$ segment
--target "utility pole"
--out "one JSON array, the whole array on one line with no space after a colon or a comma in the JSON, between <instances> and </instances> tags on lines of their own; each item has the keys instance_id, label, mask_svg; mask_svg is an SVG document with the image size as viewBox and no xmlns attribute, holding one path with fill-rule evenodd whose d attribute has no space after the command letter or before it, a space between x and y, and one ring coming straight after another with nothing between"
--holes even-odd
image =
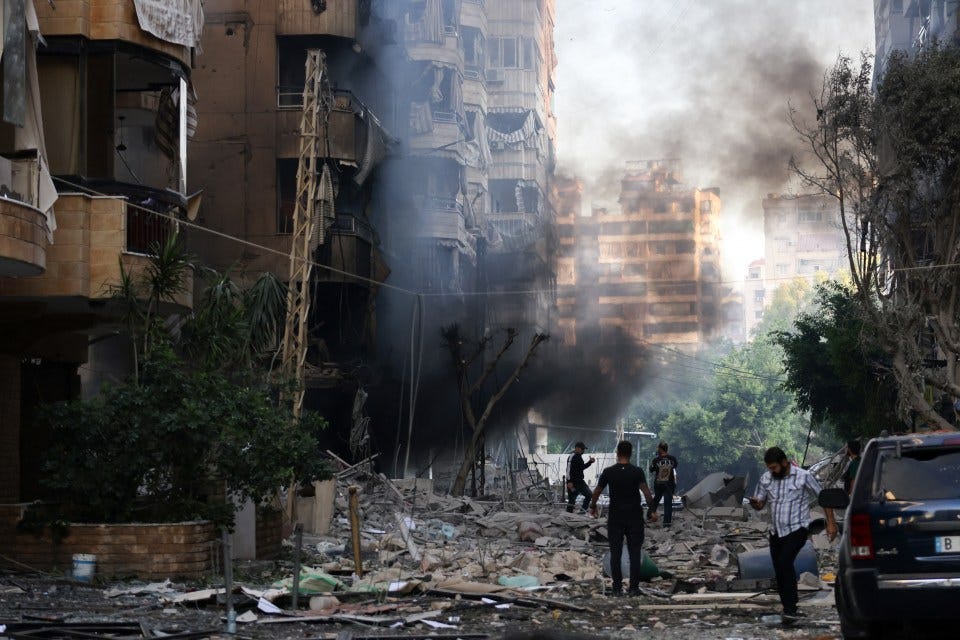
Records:
<instances>
[{"instance_id":1,"label":"utility pole","mask_svg":"<svg viewBox=\"0 0 960 640\"><path fill-rule=\"evenodd\" d=\"M300 139L295 203L289 260L287 307L282 348L281 370L284 377L283 384L293 384L292 389L284 391L280 400L290 406L294 422L298 421L302 414L305 389L305 370L308 341L308 320L311 301L310 290L313 259L317 247L324 242L326 219L333 217L333 191L329 170L323 159L328 155L320 146L327 138L327 125L332 103L325 63L325 55L320 49L309 49L306 56L302 114L299 131ZM292 485L288 492L286 509L287 515L292 520L294 515L295 491Z\"/></svg>"}]
</instances>

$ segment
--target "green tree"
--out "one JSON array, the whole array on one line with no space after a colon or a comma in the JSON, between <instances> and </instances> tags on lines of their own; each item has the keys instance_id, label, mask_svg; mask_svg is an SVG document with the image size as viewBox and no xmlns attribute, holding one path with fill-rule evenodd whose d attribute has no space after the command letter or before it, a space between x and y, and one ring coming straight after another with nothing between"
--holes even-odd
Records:
<instances>
[{"instance_id":1,"label":"green tree","mask_svg":"<svg viewBox=\"0 0 960 640\"><path fill-rule=\"evenodd\" d=\"M208 518L229 526L233 520L233 504L222 500L223 489L240 498L261 502L279 487L326 477L329 473L316 454L318 433L326 424L317 414L307 414L295 422L290 411L277 407L275 385L269 379L266 358L275 351L285 304L285 288L269 274L244 289L227 275L197 268L174 236L162 246L156 246L144 276L139 281L124 271L114 293L130 334L136 369L128 381L105 387L97 398L44 406L39 417L50 425L54 435L45 470L45 485L54 490L72 519L109 522ZM166 317L177 295L184 292L184 279L189 270L205 275L210 283L198 297L193 311L184 318Z\"/></svg>"},{"instance_id":2,"label":"green tree","mask_svg":"<svg viewBox=\"0 0 960 640\"><path fill-rule=\"evenodd\" d=\"M820 94L814 98L817 123L793 122L810 155L794 162L794 168L806 183L838 199L846 242L851 281L865 328L862 336L887 356L879 363L895 380L900 419L917 417L929 424L952 429L951 420L935 410L942 396L950 400L960 397L960 214L960 66L960 49L929 45L913 59L901 52L892 54L875 93L869 59L865 54L858 65L843 56L827 74ZM945 361L945 367L930 366L932 361Z\"/></svg>"},{"instance_id":3,"label":"green tree","mask_svg":"<svg viewBox=\"0 0 960 640\"><path fill-rule=\"evenodd\" d=\"M831 282L818 286L815 308L798 316L791 330L774 332L773 341L783 349L787 381L783 386L794 394L799 409L810 412L814 424L827 424L838 437L845 440L855 437L874 436L884 429L892 430L896 425L896 384L883 362L885 355L863 339L865 327L858 302L852 289L840 283Z\"/></svg>"}]
</instances>

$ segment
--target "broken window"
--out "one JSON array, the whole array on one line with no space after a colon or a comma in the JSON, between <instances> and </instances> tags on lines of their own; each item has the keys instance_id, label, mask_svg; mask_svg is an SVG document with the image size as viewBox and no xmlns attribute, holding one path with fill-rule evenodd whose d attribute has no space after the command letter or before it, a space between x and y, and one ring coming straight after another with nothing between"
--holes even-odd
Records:
<instances>
[{"instance_id":1,"label":"broken window","mask_svg":"<svg viewBox=\"0 0 960 640\"><path fill-rule=\"evenodd\" d=\"M493 213L508 212L515 212L519 211L517 200L517 180L490 179L488 182Z\"/></svg>"},{"instance_id":2,"label":"broken window","mask_svg":"<svg viewBox=\"0 0 960 640\"><path fill-rule=\"evenodd\" d=\"M51 39L50 46L37 57L45 137L58 143L51 148L50 163L53 174L85 176L156 188L172 188L180 192L181 175L180 160L186 150L181 148L179 132L179 113L181 78L166 61L151 53L122 49L77 51L75 42Z\"/></svg>"},{"instance_id":3,"label":"broken window","mask_svg":"<svg viewBox=\"0 0 960 640\"><path fill-rule=\"evenodd\" d=\"M465 26L461 28L461 38L466 70L478 72L483 71L485 58L485 44L483 35L479 29Z\"/></svg>"}]
</instances>

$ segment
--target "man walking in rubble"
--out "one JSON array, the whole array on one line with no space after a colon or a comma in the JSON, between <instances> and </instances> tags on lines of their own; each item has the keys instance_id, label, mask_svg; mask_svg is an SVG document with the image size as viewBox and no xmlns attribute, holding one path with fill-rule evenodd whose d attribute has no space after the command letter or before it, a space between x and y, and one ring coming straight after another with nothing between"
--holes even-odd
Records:
<instances>
[{"instance_id":1,"label":"man walking in rubble","mask_svg":"<svg viewBox=\"0 0 960 640\"><path fill-rule=\"evenodd\" d=\"M616 446L617 464L603 469L591 499L591 515L597 516L597 502L604 489L609 486L608 537L610 552L610 570L612 581L612 591L615 596L622 594L622 560L623 542L626 537L630 562L629 595L638 595L642 561L642 545L644 537L644 521L640 496L642 491L649 505L653 499L643 470L630 463L633 448L630 442L622 441ZM651 519L655 521L657 517L655 513L651 513Z\"/></svg>"},{"instance_id":2,"label":"man walking in rubble","mask_svg":"<svg viewBox=\"0 0 960 640\"><path fill-rule=\"evenodd\" d=\"M677 484L676 470L677 466L677 459L673 456L668 454L668 443L660 442L657 449L657 454L650 463L649 468L650 473L654 480L654 497L648 511L651 515L656 513L662 497L664 503L663 527L671 527L673 497Z\"/></svg>"},{"instance_id":3,"label":"man walking in rubble","mask_svg":"<svg viewBox=\"0 0 960 640\"><path fill-rule=\"evenodd\" d=\"M581 441L574 444L574 453L568 457L567 468L567 479L566 486L568 497L567 513L572 513L578 496L583 496L581 508L584 514L587 510L591 494L585 481L584 470L592 465L596 460L592 457L585 463L582 456L587 446Z\"/></svg>"},{"instance_id":4,"label":"man walking in rubble","mask_svg":"<svg viewBox=\"0 0 960 640\"><path fill-rule=\"evenodd\" d=\"M769 537L771 554L779 595L783 608L782 621L784 625L793 625L801 615L797 609L798 599L797 578L794 565L795 559L805 544L808 536L809 506L811 499L816 499L821 490L820 484L811 473L790 463L785 452L780 447L771 447L765 452L764 461L768 470L763 474L758 484L755 496L749 498L750 506L759 511L770 503L772 524ZM832 509L825 508L826 531L830 540L836 538L837 528Z\"/></svg>"}]
</instances>

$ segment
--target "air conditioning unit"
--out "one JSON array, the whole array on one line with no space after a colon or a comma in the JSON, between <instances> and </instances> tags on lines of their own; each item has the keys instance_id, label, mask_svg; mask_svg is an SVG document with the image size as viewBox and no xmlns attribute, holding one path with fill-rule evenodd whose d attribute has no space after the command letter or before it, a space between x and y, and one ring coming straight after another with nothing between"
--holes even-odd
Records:
<instances>
[{"instance_id":1,"label":"air conditioning unit","mask_svg":"<svg viewBox=\"0 0 960 640\"><path fill-rule=\"evenodd\" d=\"M504 82L504 69L495 68L493 69L487 69L485 72L485 77L487 82L496 83L500 83Z\"/></svg>"}]
</instances>

